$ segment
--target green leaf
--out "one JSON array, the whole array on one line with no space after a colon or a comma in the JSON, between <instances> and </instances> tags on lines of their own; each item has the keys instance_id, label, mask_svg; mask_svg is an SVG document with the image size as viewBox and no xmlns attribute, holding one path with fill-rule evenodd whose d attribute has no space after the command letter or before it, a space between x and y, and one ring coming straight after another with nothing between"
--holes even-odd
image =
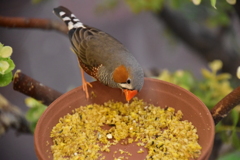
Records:
<instances>
[{"instance_id":1,"label":"green leaf","mask_svg":"<svg viewBox=\"0 0 240 160\"><path fill-rule=\"evenodd\" d=\"M36 121L38 120L39 116L39 109L41 108L37 107L33 107L31 108L30 108L26 114L26 119L31 122Z\"/></svg>"},{"instance_id":2,"label":"green leaf","mask_svg":"<svg viewBox=\"0 0 240 160\"><path fill-rule=\"evenodd\" d=\"M222 73L216 76L217 81L218 80L227 80L231 78L231 74L226 73Z\"/></svg>"},{"instance_id":3,"label":"green leaf","mask_svg":"<svg viewBox=\"0 0 240 160\"><path fill-rule=\"evenodd\" d=\"M12 72L10 72L5 74L4 75L0 74L0 87L7 86L12 80L12 75L13 77Z\"/></svg>"},{"instance_id":4,"label":"green leaf","mask_svg":"<svg viewBox=\"0 0 240 160\"><path fill-rule=\"evenodd\" d=\"M211 0L211 3L212 7L216 9L216 0Z\"/></svg>"},{"instance_id":5,"label":"green leaf","mask_svg":"<svg viewBox=\"0 0 240 160\"><path fill-rule=\"evenodd\" d=\"M173 83L182 87L188 90L190 90L195 84L195 82L192 74L186 71L181 70L177 70L172 76L173 76L172 79Z\"/></svg>"},{"instance_id":6,"label":"green leaf","mask_svg":"<svg viewBox=\"0 0 240 160\"><path fill-rule=\"evenodd\" d=\"M30 122L37 121L46 108L47 107L38 106L30 108L26 114L27 121L28 119Z\"/></svg>"},{"instance_id":7,"label":"green leaf","mask_svg":"<svg viewBox=\"0 0 240 160\"><path fill-rule=\"evenodd\" d=\"M203 68L202 70L201 68L201 73L205 79L210 79L214 78L214 74L208 70Z\"/></svg>"},{"instance_id":8,"label":"green leaf","mask_svg":"<svg viewBox=\"0 0 240 160\"><path fill-rule=\"evenodd\" d=\"M192 1L195 5L199 5L201 2L201 0L192 0Z\"/></svg>"},{"instance_id":9,"label":"green leaf","mask_svg":"<svg viewBox=\"0 0 240 160\"><path fill-rule=\"evenodd\" d=\"M0 53L0 57L5 58L7 58L11 56L13 51L12 49L13 48L9 46L5 46L1 48Z\"/></svg>"},{"instance_id":10,"label":"green leaf","mask_svg":"<svg viewBox=\"0 0 240 160\"><path fill-rule=\"evenodd\" d=\"M214 73L218 71L222 68L223 64L222 61L218 60L216 60L212 61L210 64L209 62L209 66Z\"/></svg>"},{"instance_id":11,"label":"green leaf","mask_svg":"<svg viewBox=\"0 0 240 160\"><path fill-rule=\"evenodd\" d=\"M29 97L25 99L25 103L29 108L38 107L47 107L39 101L33 98Z\"/></svg>"},{"instance_id":12,"label":"green leaf","mask_svg":"<svg viewBox=\"0 0 240 160\"><path fill-rule=\"evenodd\" d=\"M239 160L240 155L240 151L238 150L233 152L232 152L225 155L218 159L219 160Z\"/></svg>"},{"instance_id":13,"label":"green leaf","mask_svg":"<svg viewBox=\"0 0 240 160\"><path fill-rule=\"evenodd\" d=\"M45 111L46 107L38 106L37 107L33 107L28 110L25 116L26 116L26 118L30 123L30 127L32 131L33 132L34 132L36 125L40 117L44 111Z\"/></svg>"},{"instance_id":14,"label":"green leaf","mask_svg":"<svg viewBox=\"0 0 240 160\"><path fill-rule=\"evenodd\" d=\"M46 107L45 105L44 105L40 102L30 97L25 99L25 102L30 108L27 112L25 116L26 118L30 123L30 127L32 131L33 132L34 132L37 122L44 111L45 111Z\"/></svg>"},{"instance_id":15,"label":"green leaf","mask_svg":"<svg viewBox=\"0 0 240 160\"><path fill-rule=\"evenodd\" d=\"M15 67L15 65L12 59L8 58L3 58L1 59L0 57L0 61L4 60L5 61L9 64L9 66L7 70L6 69L5 74L11 72Z\"/></svg>"},{"instance_id":16,"label":"green leaf","mask_svg":"<svg viewBox=\"0 0 240 160\"><path fill-rule=\"evenodd\" d=\"M236 0L226 0L229 4L233 5L236 4Z\"/></svg>"},{"instance_id":17,"label":"green leaf","mask_svg":"<svg viewBox=\"0 0 240 160\"><path fill-rule=\"evenodd\" d=\"M0 51L2 49L4 45L1 43L0 44Z\"/></svg>"},{"instance_id":18,"label":"green leaf","mask_svg":"<svg viewBox=\"0 0 240 160\"><path fill-rule=\"evenodd\" d=\"M1 60L0 61L0 74L3 74L1 75L5 74L6 71L9 67L10 66L8 62Z\"/></svg>"}]
</instances>

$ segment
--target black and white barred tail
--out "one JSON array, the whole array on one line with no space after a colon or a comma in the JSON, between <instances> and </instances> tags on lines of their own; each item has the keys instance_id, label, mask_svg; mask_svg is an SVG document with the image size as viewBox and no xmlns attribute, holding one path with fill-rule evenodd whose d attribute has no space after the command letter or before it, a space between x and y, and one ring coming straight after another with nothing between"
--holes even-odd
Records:
<instances>
[{"instance_id":1,"label":"black and white barred tail","mask_svg":"<svg viewBox=\"0 0 240 160\"><path fill-rule=\"evenodd\" d=\"M82 28L86 28L80 21L71 11L66 8L62 6L60 6L58 7L53 9L53 11L57 16L63 20L68 27L69 31L73 29Z\"/></svg>"}]
</instances>

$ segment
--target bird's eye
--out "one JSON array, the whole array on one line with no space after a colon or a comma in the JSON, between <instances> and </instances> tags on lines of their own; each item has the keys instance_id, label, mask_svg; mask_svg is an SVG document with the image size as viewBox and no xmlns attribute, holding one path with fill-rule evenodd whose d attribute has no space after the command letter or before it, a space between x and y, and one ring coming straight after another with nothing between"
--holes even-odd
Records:
<instances>
[{"instance_id":1,"label":"bird's eye","mask_svg":"<svg viewBox=\"0 0 240 160\"><path fill-rule=\"evenodd\" d=\"M129 84L131 83L131 80L129 78L126 83Z\"/></svg>"}]
</instances>

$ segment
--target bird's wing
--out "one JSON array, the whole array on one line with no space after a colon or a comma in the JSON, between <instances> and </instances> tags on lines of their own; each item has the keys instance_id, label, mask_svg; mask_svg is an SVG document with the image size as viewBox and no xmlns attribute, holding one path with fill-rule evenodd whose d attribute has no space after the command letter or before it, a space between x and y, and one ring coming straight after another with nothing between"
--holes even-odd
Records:
<instances>
[{"instance_id":1,"label":"bird's wing","mask_svg":"<svg viewBox=\"0 0 240 160\"><path fill-rule=\"evenodd\" d=\"M95 41L96 37L98 37L99 34L104 33L99 30L91 27L91 28L86 26L86 28L77 28L71 36L70 38L72 39L71 41L73 50L77 56L82 67L86 72L92 76L93 76L91 72L94 72L96 69L97 68L102 65L100 62L96 61L93 62L92 60L90 63L88 53L91 49L95 50L94 48L98 47L92 44L91 41ZM95 54L99 54L97 52L97 50Z\"/></svg>"}]
</instances>

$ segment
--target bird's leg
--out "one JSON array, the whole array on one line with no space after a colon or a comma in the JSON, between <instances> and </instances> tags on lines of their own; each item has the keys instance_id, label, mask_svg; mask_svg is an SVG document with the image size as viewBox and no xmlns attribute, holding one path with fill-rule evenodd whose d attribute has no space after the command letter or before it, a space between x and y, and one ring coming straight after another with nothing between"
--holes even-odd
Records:
<instances>
[{"instance_id":1,"label":"bird's leg","mask_svg":"<svg viewBox=\"0 0 240 160\"><path fill-rule=\"evenodd\" d=\"M80 69L82 80L83 91L85 91L87 100L89 97L88 89L87 86L89 85L91 87L93 86L88 82L86 80L84 75L84 71L80 65L80 61L78 59L78 62Z\"/></svg>"},{"instance_id":2,"label":"bird's leg","mask_svg":"<svg viewBox=\"0 0 240 160\"><path fill-rule=\"evenodd\" d=\"M88 82L87 82L85 78L83 69L81 68L80 67L81 72L82 80L83 91L84 90L86 94L86 98L88 99L89 97L88 88L88 84L91 88L93 86Z\"/></svg>"}]
</instances>

